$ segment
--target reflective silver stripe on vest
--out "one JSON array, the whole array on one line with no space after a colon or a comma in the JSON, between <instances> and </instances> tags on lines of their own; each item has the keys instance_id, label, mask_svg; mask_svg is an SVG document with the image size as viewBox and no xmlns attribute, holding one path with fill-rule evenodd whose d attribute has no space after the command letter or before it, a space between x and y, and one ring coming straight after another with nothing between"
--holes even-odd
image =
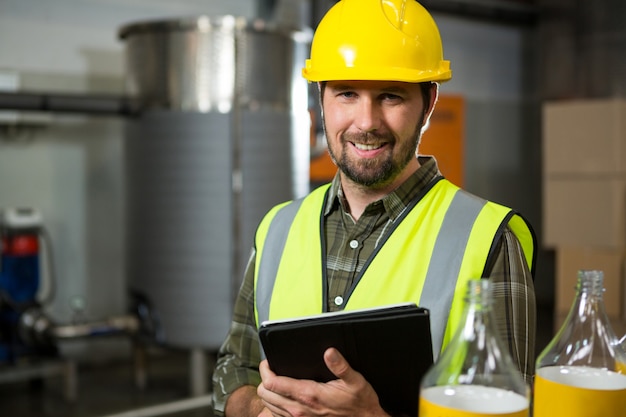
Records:
<instances>
[{"instance_id":1,"label":"reflective silver stripe on vest","mask_svg":"<svg viewBox=\"0 0 626 417\"><path fill-rule=\"evenodd\" d=\"M487 201L459 189L455 195L447 211L435 243L431 259L420 298L420 306L428 308L430 312L432 340L434 358L437 358L442 346L444 335L452 305L456 284L469 237L477 217Z\"/></svg>"},{"instance_id":2,"label":"reflective silver stripe on vest","mask_svg":"<svg viewBox=\"0 0 626 417\"><path fill-rule=\"evenodd\" d=\"M437 358L440 352L459 273L470 234L477 217L487 201L459 189L455 194L445 216L434 246L419 304L430 310L431 326L434 358ZM257 288L256 299L259 323L268 319L271 297L282 253L293 221L302 201L299 200L282 208L272 220L266 238L257 279ZM269 252L277 256L266 256Z\"/></svg>"},{"instance_id":3,"label":"reflective silver stripe on vest","mask_svg":"<svg viewBox=\"0 0 626 417\"><path fill-rule=\"evenodd\" d=\"M264 244L263 252L259 268L255 298L256 298L259 325L264 321L269 319L269 311L271 298L275 281L282 255L292 223L302 203L302 198L286 205L279 210L271 221ZM272 254L272 256L267 256L267 254Z\"/></svg>"}]
</instances>

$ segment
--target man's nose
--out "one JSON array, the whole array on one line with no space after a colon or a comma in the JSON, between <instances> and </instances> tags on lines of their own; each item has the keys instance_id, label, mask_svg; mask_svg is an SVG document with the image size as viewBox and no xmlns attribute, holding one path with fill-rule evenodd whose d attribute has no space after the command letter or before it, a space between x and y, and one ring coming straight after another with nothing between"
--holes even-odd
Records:
<instances>
[{"instance_id":1,"label":"man's nose","mask_svg":"<svg viewBox=\"0 0 626 417\"><path fill-rule=\"evenodd\" d=\"M378 103L374 100L367 98L360 101L355 119L356 127L363 132L373 132L380 128L381 120L381 111Z\"/></svg>"}]
</instances>

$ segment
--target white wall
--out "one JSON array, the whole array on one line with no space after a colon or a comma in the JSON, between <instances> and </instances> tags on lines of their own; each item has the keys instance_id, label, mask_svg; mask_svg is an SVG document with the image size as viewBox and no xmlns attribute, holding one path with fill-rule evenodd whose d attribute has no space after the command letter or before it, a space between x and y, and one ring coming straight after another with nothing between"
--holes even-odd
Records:
<instances>
[{"instance_id":1,"label":"white wall","mask_svg":"<svg viewBox=\"0 0 626 417\"><path fill-rule=\"evenodd\" d=\"M124 181L122 169L122 119L115 117L72 116L55 114L47 124L34 131L18 132L16 137L0 129L0 189L0 206L26 205L40 209L52 238L57 272L57 296L49 311L61 322L72 319L69 301L75 295L86 300L86 313L90 317L121 313L125 308L124 253ZM146 19L171 18L201 14L217 15L228 14L250 17L255 13L255 0L0 0L0 71L14 71L19 75L22 88L28 90L92 93L123 93L123 43L116 38L121 25ZM517 102L524 94L521 83L522 35L520 29L470 21L448 16L436 15L443 38L446 58L452 61L453 80L442 87L442 93L462 93L470 103ZM516 157L522 136L497 122L487 133L505 152L507 168L521 163ZM467 137L467 146L472 146L473 137ZM503 130L509 134L504 138L500 137Z\"/></svg>"},{"instance_id":2,"label":"white wall","mask_svg":"<svg viewBox=\"0 0 626 417\"><path fill-rule=\"evenodd\" d=\"M506 26L492 23L478 22L436 13L435 18L439 28L444 47L444 58L450 60L453 74L452 80L442 86L442 92L452 92L461 94L468 100L518 100L522 98L524 91L521 83L525 65L522 52L523 48L524 31L518 27Z\"/></svg>"}]
</instances>

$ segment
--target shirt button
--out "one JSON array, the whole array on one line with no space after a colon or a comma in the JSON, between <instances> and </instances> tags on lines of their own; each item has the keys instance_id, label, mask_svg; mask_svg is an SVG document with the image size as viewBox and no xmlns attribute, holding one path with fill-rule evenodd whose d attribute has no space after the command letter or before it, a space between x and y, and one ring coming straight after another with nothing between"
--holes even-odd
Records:
<instances>
[{"instance_id":1,"label":"shirt button","mask_svg":"<svg viewBox=\"0 0 626 417\"><path fill-rule=\"evenodd\" d=\"M354 249L358 248L359 244L360 243L356 240L351 240L349 244L352 249Z\"/></svg>"},{"instance_id":2,"label":"shirt button","mask_svg":"<svg viewBox=\"0 0 626 417\"><path fill-rule=\"evenodd\" d=\"M336 296L338 297L335 297L334 301L335 305L340 306L342 305L344 300L343 299L341 296Z\"/></svg>"}]
</instances>

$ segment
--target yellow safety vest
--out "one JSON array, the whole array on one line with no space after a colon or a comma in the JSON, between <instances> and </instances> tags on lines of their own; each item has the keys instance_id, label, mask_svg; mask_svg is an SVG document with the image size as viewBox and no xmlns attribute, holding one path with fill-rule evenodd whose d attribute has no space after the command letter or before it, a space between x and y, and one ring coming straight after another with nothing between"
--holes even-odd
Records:
<instances>
[{"instance_id":1,"label":"yellow safety vest","mask_svg":"<svg viewBox=\"0 0 626 417\"><path fill-rule=\"evenodd\" d=\"M411 301L430 310L433 349L436 355L448 342L462 317L467 280L484 276L488 273L485 269L494 246L507 224L520 241L529 269L534 272L536 239L531 227L520 215L508 208L472 195L444 179L432 183L428 192L404 212L404 217L396 220L396 226L379 246L357 277L350 293L344 296L344 308L350 310ZM326 259L323 250L323 210L329 185L317 189L303 199L283 204L272 209L261 222L256 234L255 295L257 327L262 321L312 315L326 311Z\"/></svg>"}]
</instances>

